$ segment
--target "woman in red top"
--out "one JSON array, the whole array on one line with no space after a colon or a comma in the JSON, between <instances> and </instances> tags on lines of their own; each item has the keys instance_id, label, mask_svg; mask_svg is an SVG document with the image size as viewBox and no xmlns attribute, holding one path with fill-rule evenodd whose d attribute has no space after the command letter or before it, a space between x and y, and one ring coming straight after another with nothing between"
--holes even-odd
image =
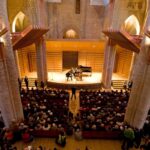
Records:
<instances>
[{"instance_id":1,"label":"woman in red top","mask_svg":"<svg viewBox=\"0 0 150 150\"><path fill-rule=\"evenodd\" d=\"M13 142L14 138L13 132L11 130L7 129L5 133L4 138L5 139L9 142Z\"/></svg>"},{"instance_id":2,"label":"woman in red top","mask_svg":"<svg viewBox=\"0 0 150 150\"><path fill-rule=\"evenodd\" d=\"M29 134L31 133L28 132L28 130L24 130L26 131L22 134L22 140L25 142L31 142L33 140L33 136Z\"/></svg>"}]
</instances>

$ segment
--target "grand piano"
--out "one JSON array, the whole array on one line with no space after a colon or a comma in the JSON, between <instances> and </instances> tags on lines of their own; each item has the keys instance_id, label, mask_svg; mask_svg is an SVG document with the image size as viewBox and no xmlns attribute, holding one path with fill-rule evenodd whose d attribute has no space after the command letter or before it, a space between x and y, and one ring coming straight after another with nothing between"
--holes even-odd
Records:
<instances>
[{"instance_id":1,"label":"grand piano","mask_svg":"<svg viewBox=\"0 0 150 150\"><path fill-rule=\"evenodd\" d=\"M74 68L73 68L66 73L67 80L67 82L70 77L72 81L72 77L74 77L78 80L82 81L82 77L89 76L93 75L92 74L92 67L79 65L78 67Z\"/></svg>"},{"instance_id":2,"label":"grand piano","mask_svg":"<svg viewBox=\"0 0 150 150\"><path fill-rule=\"evenodd\" d=\"M91 77L92 73L92 67L79 65L77 68L81 69L83 75L84 74L88 76L90 75Z\"/></svg>"}]
</instances>

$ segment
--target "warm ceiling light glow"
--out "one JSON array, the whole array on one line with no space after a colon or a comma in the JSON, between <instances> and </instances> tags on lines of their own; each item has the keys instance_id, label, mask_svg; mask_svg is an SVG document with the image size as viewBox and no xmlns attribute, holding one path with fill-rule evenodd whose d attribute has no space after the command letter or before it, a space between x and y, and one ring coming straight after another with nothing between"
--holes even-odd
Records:
<instances>
[{"instance_id":1,"label":"warm ceiling light glow","mask_svg":"<svg viewBox=\"0 0 150 150\"><path fill-rule=\"evenodd\" d=\"M136 16L134 15L132 15L128 17L125 21L124 26L123 24L123 29L127 31L129 33L133 35L139 35L140 31L140 25L138 20Z\"/></svg>"}]
</instances>

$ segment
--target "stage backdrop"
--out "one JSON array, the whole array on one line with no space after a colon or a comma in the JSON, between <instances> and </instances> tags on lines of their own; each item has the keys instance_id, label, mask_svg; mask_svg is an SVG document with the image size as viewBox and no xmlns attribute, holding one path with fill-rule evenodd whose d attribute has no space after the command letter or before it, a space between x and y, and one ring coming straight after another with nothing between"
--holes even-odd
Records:
<instances>
[{"instance_id":1,"label":"stage backdrop","mask_svg":"<svg viewBox=\"0 0 150 150\"><path fill-rule=\"evenodd\" d=\"M63 70L66 69L71 69L73 67L77 67L78 65L78 51L63 51Z\"/></svg>"}]
</instances>

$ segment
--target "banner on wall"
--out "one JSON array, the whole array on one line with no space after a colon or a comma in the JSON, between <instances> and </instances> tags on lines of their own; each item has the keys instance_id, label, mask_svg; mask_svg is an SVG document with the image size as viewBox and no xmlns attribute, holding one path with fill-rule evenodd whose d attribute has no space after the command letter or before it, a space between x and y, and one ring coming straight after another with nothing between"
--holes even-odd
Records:
<instances>
[{"instance_id":1,"label":"banner on wall","mask_svg":"<svg viewBox=\"0 0 150 150\"><path fill-rule=\"evenodd\" d=\"M100 6L105 5L107 5L109 2L109 0L90 0L90 5Z\"/></svg>"},{"instance_id":2,"label":"banner on wall","mask_svg":"<svg viewBox=\"0 0 150 150\"><path fill-rule=\"evenodd\" d=\"M63 1L61 0L47 0L47 2L54 3L61 3Z\"/></svg>"}]
</instances>

